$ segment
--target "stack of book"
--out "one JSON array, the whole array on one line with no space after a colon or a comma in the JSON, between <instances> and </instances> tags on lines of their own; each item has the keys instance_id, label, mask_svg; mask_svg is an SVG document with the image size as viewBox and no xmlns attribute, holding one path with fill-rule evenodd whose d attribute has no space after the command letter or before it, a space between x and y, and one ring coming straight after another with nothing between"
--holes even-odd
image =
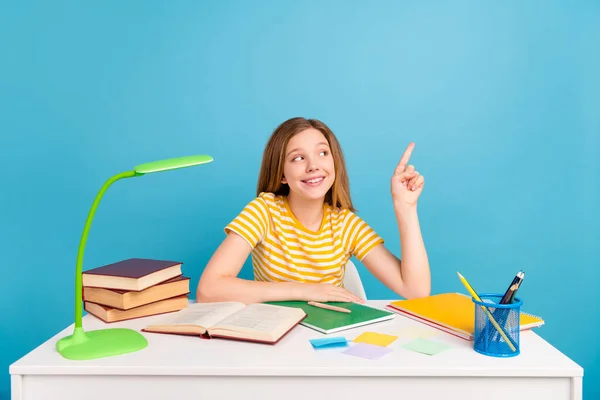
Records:
<instances>
[{"instance_id":1,"label":"stack of book","mask_svg":"<svg viewBox=\"0 0 600 400\"><path fill-rule=\"evenodd\" d=\"M107 323L177 311L188 307L189 285L190 278L182 275L181 262L133 258L82 272L84 310Z\"/></svg>"}]
</instances>

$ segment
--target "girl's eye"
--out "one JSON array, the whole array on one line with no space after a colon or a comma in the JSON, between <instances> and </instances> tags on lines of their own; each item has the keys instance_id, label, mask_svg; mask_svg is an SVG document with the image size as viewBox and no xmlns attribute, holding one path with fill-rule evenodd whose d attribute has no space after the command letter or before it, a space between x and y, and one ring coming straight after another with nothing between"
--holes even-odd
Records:
<instances>
[{"instance_id":1,"label":"girl's eye","mask_svg":"<svg viewBox=\"0 0 600 400\"><path fill-rule=\"evenodd\" d=\"M328 153L329 152L325 150L321 150L323 151L320 151L319 155L326 156Z\"/></svg>"},{"instance_id":2,"label":"girl's eye","mask_svg":"<svg viewBox=\"0 0 600 400\"><path fill-rule=\"evenodd\" d=\"M297 156L293 158L292 161L300 161L304 158L301 156Z\"/></svg>"}]
</instances>

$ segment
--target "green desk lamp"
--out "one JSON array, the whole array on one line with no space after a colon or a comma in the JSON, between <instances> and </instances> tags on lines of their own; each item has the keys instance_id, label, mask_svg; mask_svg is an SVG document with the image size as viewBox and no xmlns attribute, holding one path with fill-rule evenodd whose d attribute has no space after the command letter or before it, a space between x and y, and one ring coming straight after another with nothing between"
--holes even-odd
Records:
<instances>
[{"instance_id":1,"label":"green desk lamp","mask_svg":"<svg viewBox=\"0 0 600 400\"><path fill-rule=\"evenodd\" d=\"M103 329L85 332L82 326L82 267L85 245L94 214L102 197L110 185L120 179L140 176L150 173L165 171L203 164L213 161L213 157L206 155L191 156L157 161L136 166L132 171L120 173L107 180L98 193L90 209L79 245L76 264L75 285L75 325L73 334L59 340L56 345L57 350L64 358L76 360L86 360L123 354L137 351L146 347L148 343L145 337L135 330L124 328Z\"/></svg>"}]
</instances>

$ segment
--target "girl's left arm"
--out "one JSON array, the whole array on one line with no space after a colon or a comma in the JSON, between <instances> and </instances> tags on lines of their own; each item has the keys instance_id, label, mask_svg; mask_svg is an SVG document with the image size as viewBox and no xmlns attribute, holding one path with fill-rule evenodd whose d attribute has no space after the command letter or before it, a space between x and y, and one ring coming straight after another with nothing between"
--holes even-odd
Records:
<instances>
[{"instance_id":1,"label":"girl's left arm","mask_svg":"<svg viewBox=\"0 0 600 400\"><path fill-rule=\"evenodd\" d=\"M410 143L402 157L392 177L391 190L395 213L399 231L402 261L381 244L372 249L362 260L363 264L384 284L399 295L406 298L425 297L430 295L431 287L430 267L427 254L421 232L417 209L417 200L424 187L424 177L418 173L412 165L406 166L414 147L414 143Z\"/></svg>"},{"instance_id":2,"label":"girl's left arm","mask_svg":"<svg viewBox=\"0 0 600 400\"><path fill-rule=\"evenodd\" d=\"M373 275L389 288L399 295L405 298L425 297L430 295L431 282L428 258L421 232L416 208L412 209L404 209L400 207L395 207L396 219L398 223L402 261L388 250L383 244L376 246L363 258L362 262L370 271Z\"/></svg>"}]
</instances>

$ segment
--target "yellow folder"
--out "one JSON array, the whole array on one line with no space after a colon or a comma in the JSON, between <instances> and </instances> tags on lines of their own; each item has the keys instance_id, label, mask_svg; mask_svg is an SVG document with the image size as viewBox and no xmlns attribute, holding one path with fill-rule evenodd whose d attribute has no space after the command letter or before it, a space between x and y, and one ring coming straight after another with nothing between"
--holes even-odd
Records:
<instances>
[{"instance_id":1,"label":"yellow folder","mask_svg":"<svg viewBox=\"0 0 600 400\"><path fill-rule=\"evenodd\" d=\"M389 303L388 308L400 314L455 335L469 340L473 340L474 331L475 305L469 296L461 293L443 293L427 297L396 301ZM520 324L521 330L525 330L544 325L544 320L537 316L526 313L521 310L520 319Z\"/></svg>"}]
</instances>

